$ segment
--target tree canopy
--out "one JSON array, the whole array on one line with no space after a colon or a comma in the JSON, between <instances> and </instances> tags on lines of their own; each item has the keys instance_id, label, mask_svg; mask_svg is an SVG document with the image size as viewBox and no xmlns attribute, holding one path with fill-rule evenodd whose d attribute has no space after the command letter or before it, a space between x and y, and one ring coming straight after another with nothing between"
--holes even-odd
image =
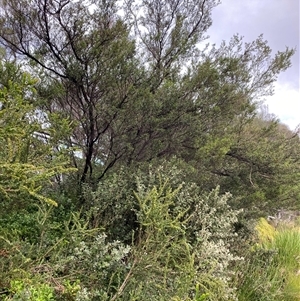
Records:
<instances>
[{"instance_id":1,"label":"tree canopy","mask_svg":"<svg viewBox=\"0 0 300 301\"><path fill-rule=\"evenodd\" d=\"M2 44L7 51L28 62L28 67L41 81L36 87L39 98L34 103L45 116L60 116L48 120L55 128L60 117L72 121L72 130L61 134L57 143L63 144L70 152L73 166L78 169L77 178L78 183L96 183L109 171L121 165L133 166L144 162L176 156L198 168L203 185L211 188L220 183L226 183L224 189L246 186L248 192L251 188L269 200L281 198L280 186L288 181L285 175L286 166L298 162L298 158L292 159L286 155L297 145L299 137L292 133L281 134L276 121L265 121L258 114L259 100L271 93L278 74L289 67L293 49L287 49L272 56L270 47L261 35L252 43L244 43L239 35L234 36L228 43L224 42L218 47L212 45L205 48L198 46L205 40L207 30L211 24L211 10L220 3L214 0L184 1L125 1L121 3L114 1L32 1L3 1L2 6L0 35ZM269 193L260 191L264 184L275 177L278 185L276 194L274 189ZM282 154L275 159L279 144Z\"/></svg>"}]
</instances>

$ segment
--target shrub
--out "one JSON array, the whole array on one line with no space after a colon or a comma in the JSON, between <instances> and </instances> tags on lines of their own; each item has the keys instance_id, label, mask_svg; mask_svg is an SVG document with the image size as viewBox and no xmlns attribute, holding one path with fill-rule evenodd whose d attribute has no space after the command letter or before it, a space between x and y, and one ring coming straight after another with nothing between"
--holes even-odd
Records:
<instances>
[{"instance_id":1,"label":"shrub","mask_svg":"<svg viewBox=\"0 0 300 301\"><path fill-rule=\"evenodd\" d=\"M85 212L74 212L68 216L63 214L58 218L53 217L57 211L47 205L40 206L30 218L35 218L38 237L34 240L23 240L16 232L15 237L2 237L3 248L10 248L10 257L1 259L1 267L5 280L4 286L8 287L8 301L25 292L45 291L49 288L55 300L60 301L108 300L112 301L119 300L129 301L138 300L199 300L216 301L235 300L235 290L231 281L230 263L238 259L231 254L230 247L236 237L233 226L237 219L238 212L231 209L228 204L230 194L220 195L218 188L206 194L195 184L181 182L182 171L167 165L155 169L150 167L148 173L140 171L135 175L127 177L127 173L123 170L100 183L97 191L92 192L86 189L85 196L90 202L90 209ZM27 285L16 291L13 286L21 280Z\"/></svg>"},{"instance_id":2,"label":"shrub","mask_svg":"<svg viewBox=\"0 0 300 301\"><path fill-rule=\"evenodd\" d=\"M109 231L109 239L116 238L113 233L122 233L123 237L117 236L122 241L133 241L134 245L131 251L131 266L135 267L130 273L130 281L126 280L126 288L122 300L164 300L168 300L172 297L187 298L192 295L196 283L208 300L234 300L234 290L231 283L230 263L238 258L234 257L230 252L230 248L236 238L233 225L237 222L238 211L232 210L228 204L231 194L219 195L219 188L205 194L195 183L186 184L182 180L184 173L175 166L167 163L159 167L150 167L147 172L140 171L135 175L128 175L124 170L99 184L97 191L93 193L86 191L90 199L93 222ZM136 263L135 258L140 258Z\"/></svg>"}]
</instances>

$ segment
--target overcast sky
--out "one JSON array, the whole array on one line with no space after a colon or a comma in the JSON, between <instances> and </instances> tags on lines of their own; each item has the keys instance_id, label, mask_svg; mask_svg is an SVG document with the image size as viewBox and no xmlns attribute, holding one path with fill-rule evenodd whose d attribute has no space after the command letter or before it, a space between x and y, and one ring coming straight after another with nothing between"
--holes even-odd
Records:
<instances>
[{"instance_id":1,"label":"overcast sky","mask_svg":"<svg viewBox=\"0 0 300 301\"><path fill-rule=\"evenodd\" d=\"M292 67L280 75L275 87L275 95L265 100L270 113L274 113L283 122L293 129L300 123L300 106L299 77L299 53L300 47L299 38L299 17L300 13L299 8L299 0L222 0L222 3L214 9L212 14L213 24L208 33L210 36L210 41L218 45L223 40L228 41L236 32L245 37L244 41L249 42L255 40L261 33L268 42L275 54L279 50L285 50L285 47L296 48L296 53L292 59Z\"/></svg>"}]
</instances>

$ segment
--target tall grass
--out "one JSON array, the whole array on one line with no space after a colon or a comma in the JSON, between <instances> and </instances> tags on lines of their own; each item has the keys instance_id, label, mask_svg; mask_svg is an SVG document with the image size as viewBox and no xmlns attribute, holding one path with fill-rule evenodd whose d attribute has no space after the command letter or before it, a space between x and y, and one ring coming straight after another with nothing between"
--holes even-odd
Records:
<instances>
[{"instance_id":1,"label":"tall grass","mask_svg":"<svg viewBox=\"0 0 300 301\"><path fill-rule=\"evenodd\" d=\"M250 252L243 265L239 267L239 271L236 278L238 289L238 295L239 301L300 301L300 227L284 226L277 229L268 224L266 220L261 219L256 227L258 234L258 243Z\"/></svg>"}]
</instances>

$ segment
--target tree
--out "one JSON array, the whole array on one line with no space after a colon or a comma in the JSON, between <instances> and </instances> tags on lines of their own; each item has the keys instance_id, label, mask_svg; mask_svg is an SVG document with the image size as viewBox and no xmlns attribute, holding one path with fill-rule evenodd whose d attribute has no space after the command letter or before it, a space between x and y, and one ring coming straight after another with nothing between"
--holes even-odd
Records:
<instances>
[{"instance_id":1,"label":"tree","mask_svg":"<svg viewBox=\"0 0 300 301\"><path fill-rule=\"evenodd\" d=\"M185 1L181 0L125 1L120 4L116 1L91 1L79 2L68 0L18 1L2 1L0 40L3 45L18 57L27 58L31 68L42 78L38 90L41 99L40 108L46 115L55 113L68 118L73 122L73 132L59 141L72 150L75 146L82 152L81 156L72 155L73 165L79 169L78 177L79 183L98 182L113 166L122 165L133 166L138 163L177 156L198 169L203 186L209 189L229 178L226 167L230 159L231 168L237 171L245 166L245 156L236 155L236 148L244 138L244 129L256 122L256 112L260 98L272 93L272 85L280 72L289 67L294 50L287 49L272 56L270 48L261 36L251 43L245 43L237 34L227 43L223 42L219 48L213 45L201 50L198 46L205 38L205 34L211 23L211 11L220 2L216 0ZM254 165L264 166L263 156L252 156ZM235 175L240 179L248 177L236 171ZM260 138L263 142L264 132L258 131ZM251 140L249 145L254 146L257 141Z\"/></svg>"},{"instance_id":2,"label":"tree","mask_svg":"<svg viewBox=\"0 0 300 301\"><path fill-rule=\"evenodd\" d=\"M116 17L115 0L108 3L104 1L97 1L97 7L93 10L89 7L93 3L88 1L83 3L70 1L47 1L29 1L4 3L5 13L5 20L3 24L2 39L3 43L18 53L28 58L45 72L46 80L40 87L40 92L45 101L42 107L46 112L64 111L65 115L75 122L76 126L71 136L64 141L68 146L78 145L82 151L84 164L80 170L80 180L84 182L87 176L93 172L92 162L99 161L107 167L109 167L122 156L123 148L118 153L114 152L114 124L123 107L127 104L131 88L136 79L133 55L134 51L134 43L128 39L128 31L124 23ZM74 158L75 166L77 167L76 157ZM14 34L10 33L13 28Z\"/></svg>"},{"instance_id":3,"label":"tree","mask_svg":"<svg viewBox=\"0 0 300 301\"><path fill-rule=\"evenodd\" d=\"M245 125L236 136L230 148L225 155L222 165L218 168L228 175L221 180L223 189L234 191L241 197L240 206L248 210L247 214L255 212L260 215L270 214L281 208L299 208L299 188L300 164L300 157L298 152L300 144L299 131L291 131L274 118L267 120L258 114L251 123Z\"/></svg>"},{"instance_id":4,"label":"tree","mask_svg":"<svg viewBox=\"0 0 300 301\"><path fill-rule=\"evenodd\" d=\"M167 102L179 88L174 84L178 77L177 73L179 60L190 53L188 49L202 39L203 33L210 25L210 11L217 1L201 1L187 6L181 1L174 5L170 2L173 18L164 11L164 18L168 18L168 32L163 46L170 48L164 54L163 78L157 79L153 67L145 71L137 57L134 42L129 36L130 27L117 14L116 2L96 1L91 9L92 2L52 1L2 2L3 12L1 38L3 45L41 67L47 76L46 87L41 96L46 97L50 91L60 92L55 95L51 94L44 107L47 111L62 110L77 123L77 127L65 143L78 145L82 149L84 163L81 170L80 181L84 182L93 172L93 163L99 162L103 167L99 178L121 158L125 161L144 160L167 153L170 148L170 127L174 134L182 125L180 113L174 114L174 110L182 111L182 107L175 97L174 106L169 107ZM187 13L197 8L201 9L194 20L188 22ZM133 3L126 2L127 16L132 13ZM156 91L162 84L166 88L155 97ZM166 79L172 74L175 78L168 83ZM165 104L160 103L167 93ZM160 5L154 9L162 9ZM132 20L133 14L127 20ZM149 151L145 152L146 147Z\"/></svg>"}]
</instances>

